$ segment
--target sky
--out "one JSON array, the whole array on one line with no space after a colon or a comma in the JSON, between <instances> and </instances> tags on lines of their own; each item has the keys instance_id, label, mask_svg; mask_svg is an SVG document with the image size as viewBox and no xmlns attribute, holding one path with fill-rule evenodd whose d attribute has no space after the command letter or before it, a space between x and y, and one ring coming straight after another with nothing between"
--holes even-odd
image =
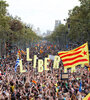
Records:
<instances>
[{"instance_id":1,"label":"sky","mask_svg":"<svg viewBox=\"0 0 90 100\"><path fill-rule=\"evenodd\" d=\"M39 26L40 30L40 34L41 34L47 31L48 30L49 30L53 31L54 29L55 24L55 20L61 20L61 23L65 24L63 23L65 23L64 19L68 18L68 10L70 10L74 8L75 6L79 6L80 4L81 3L77 0L6 0L9 5L8 9L7 7L9 13L14 17L16 16L20 17L23 22L29 24L33 26L33 29L37 29Z\"/></svg>"}]
</instances>

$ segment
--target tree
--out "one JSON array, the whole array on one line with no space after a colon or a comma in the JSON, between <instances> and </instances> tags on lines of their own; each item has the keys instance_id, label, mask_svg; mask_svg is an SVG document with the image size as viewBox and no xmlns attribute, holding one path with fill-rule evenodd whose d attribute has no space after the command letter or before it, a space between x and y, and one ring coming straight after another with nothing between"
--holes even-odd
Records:
<instances>
[{"instance_id":1,"label":"tree","mask_svg":"<svg viewBox=\"0 0 90 100\"><path fill-rule=\"evenodd\" d=\"M59 26L55 28L55 29L51 35L46 37L46 39L51 40L49 41L54 41L61 47L65 47L65 46L67 43L67 29L66 25L62 24L59 25Z\"/></svg>"},{"instance_id":2,"label":"tree","mask_svg":"<svg viewBox=\"0 0 90 100\"><path fill-rule=\"evenodd\" d=\"M69 10L69 18L67 19L67 23L65 25L61 25L56 28L51 36L46 37L50 40L56 41L58 37L58 39L62 41L60 42L66 44L67 42L75 44L73 43L75 43L79 45L80 45L88 41L90 47L90 0L79 0L80 4L80 6L77 6L75 7L71 10ZM67 33L69 34L66 34Z\"/></svg>"},{"instance_id":3,"label":"tree","mask_svg":"<svg viewBox=\"0 0 90 100\"><path fill-rule=\"evenodd\" d=\"M0 17L3 16L5 16L7 12L7 9L5 9L9 6L6 2L6 1L1 0L0 3Z\"/></svg>"},{"instance_id":4,"label":"tree","mask_svg":"<svg viewBox=\"0 0 90 100\"><path fill-rule=\"evenodd\" d=\"M0 34L1 44L0 42L1 46L0 50L2 50L0 52L3 56L5 49L5 38L7 38L6 34L9 30L9 25L8 24L9 18L10 17L6 16L7 12L7 9L5 9L9 6L6 2L6 1L1 0L0 3ZM0 56L1 56L1 55L0 54Z\"/></svg>"},{"instance_id":5,"label":"tree","mask_svg":"<svg viewBox=\"0 0 90 100\"><path fill-rule=\"evenodd\" d=\"M90 8L89 10L90 6L90 1L88 0L79 0L81 4L80 7L76 6L73 10L69 11L69 15L70 23L69 21L70 27L69 37L72 42L75 42L79 44L80 45L88 41L90 46L90 37L89 39L90 35Z\"/></svg>"},{"instance_id":6,"label":"tree","mask_svg":"<svg viewBox=\"0 0 90 100\"><path fill-rule=\"evenodd\" d=\"M3 51L7 51L7 53L12 50L13 45L17 45L17 47L21 49L21 48L25 48L27 43L30 44L28 43L35 41L33 40L37 40L41 38L40 37L36 35L36 34L32 29L30 26L26 27L27 25L24 24L18 16L14 17L8 13L7 12L7 7L9 6L6 2L6 1L1 0L0 3L0 36L1 48L0 50L2 51L1 54L4 55L5 55L5 52Z\"/></svg>"}]
</instances>

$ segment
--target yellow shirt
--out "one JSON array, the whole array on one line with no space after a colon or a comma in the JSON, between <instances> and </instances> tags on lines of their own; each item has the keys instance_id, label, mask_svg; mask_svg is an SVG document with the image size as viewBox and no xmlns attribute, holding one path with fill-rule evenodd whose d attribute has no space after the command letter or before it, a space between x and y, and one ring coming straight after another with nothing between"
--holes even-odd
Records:
<instances>
[{"instance_id":1,"label":"yellow shirt","mask_svg":"<svg viewBox=\"0 0 90 100\"><path fill-rule=\"evenodd\" d=\"M14 91L14 87L15 89L14 84L12 87L11 85L12 91L13 93Z\"/></svg>"}]
</instances>

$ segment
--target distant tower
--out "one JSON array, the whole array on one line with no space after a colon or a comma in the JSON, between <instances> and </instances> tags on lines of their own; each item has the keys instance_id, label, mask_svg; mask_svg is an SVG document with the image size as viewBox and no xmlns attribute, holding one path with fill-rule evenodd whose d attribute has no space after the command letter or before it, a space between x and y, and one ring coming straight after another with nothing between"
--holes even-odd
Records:
<instances>
[{"instance_id":1,"label":"distant tower","mask_svg":"<svg viewBox=\"0 0 90 100\"><path fill-rule=\"evenodd\" d=\"M47 35L50 35L52 32L53 31L47 30Z\"/></svg>"},{"instance_id":2,"label":"distant tower","mask_svg":"<svg viewBox=\"0 0 90 100\"><path fill-rule=\"evenodd\" d=\"M36 31L37 35L40 35L41 34L40 29L41 28L37 27L37 33Z\"/></svg>"},{"instance_id":3,"label":"distant tower","mask_svg":"<svg viewBox=\"0 0 90 100\"><path fill-rule=\"evenodd\" d=\"M59 20L55 20L55 28L59 26L61 23L61 21Z\"/></svg>"}]
</instances>

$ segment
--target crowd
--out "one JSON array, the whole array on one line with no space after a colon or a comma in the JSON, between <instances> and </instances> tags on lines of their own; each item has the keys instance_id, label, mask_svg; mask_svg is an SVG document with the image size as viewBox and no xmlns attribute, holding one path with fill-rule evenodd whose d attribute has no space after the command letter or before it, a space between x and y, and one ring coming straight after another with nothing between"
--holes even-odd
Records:
<instances>
[{"instance_id":1,"label":"crowd","mask_svg":"<svg viewBox=\"0 0 90 100\"><path fill-rule=\"evenodd\" d=\"M3 58L0 59L0 69L1 73L0 78L0 100L82 100L89 92L90 94L90 73L88 70L87 66L82 67L79 65L80 66L76 66L76 72L72 73L71 72L69 68L68 71L68 78L67 80L63 80L61 79L61 75L64 71L62 62L60 62L59 67L59 69L53 69L53 62L51 59L49 66L48 66L50 70L48 71L43 71L42 73L38 73L38 70L33 68L33 61L31 62L27 62L26 59L26 55L21 55L21 57L23 60L23 66L27 71L24 73L20 73L19 68L19 66L18 65L17 72L15 72L15 66L17 57L15 52L13 52L9 57ZM47 54L57 55L57 53L60 49L48 43L42 44L38 46L34 46L31 48L30 49L30 56L32 59L35 54L38 56L38 57L43 59L49 55ZM80 85L82 86L81 91L79 91ZM41 47L42 51L43 49L42 53L39 52ZM50 47L46 47L50 45ZM37 66L38 68L38 65Z\"/></svg>"}]
</instances>

